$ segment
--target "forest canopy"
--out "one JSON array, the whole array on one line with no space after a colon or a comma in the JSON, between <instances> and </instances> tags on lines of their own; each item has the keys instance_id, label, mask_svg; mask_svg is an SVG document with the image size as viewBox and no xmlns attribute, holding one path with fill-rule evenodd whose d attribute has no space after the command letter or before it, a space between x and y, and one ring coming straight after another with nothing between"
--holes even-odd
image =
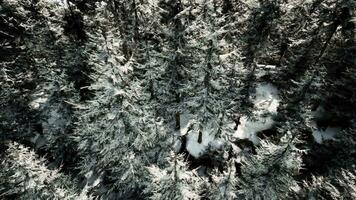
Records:
<instances>
[{"instance_id":1,"label":"forest canopy","mask_svg":"<svg viewBox=\"0 0 356 200\"><path fill-rule=\"evenodd\" d=\"M223 200L242 199L356 199L356 46L355 41L356 3L352 0L44 0L0 0L0 199L65 199L72 200L101 199L105 200L124 199L184 200L199 199Z\"/></svg>"}]
</instances>

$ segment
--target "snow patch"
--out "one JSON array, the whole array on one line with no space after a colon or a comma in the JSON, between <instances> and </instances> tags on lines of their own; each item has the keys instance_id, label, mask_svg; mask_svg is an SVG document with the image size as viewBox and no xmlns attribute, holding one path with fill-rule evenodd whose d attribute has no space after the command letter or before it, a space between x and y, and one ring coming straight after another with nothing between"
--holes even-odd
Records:
<instances>
[{"instance_id":1,"label":"snow patch","mask_svg":"<svg viewBox=\"0 0 356 200\"><path fill-rule=\"evenodd\" d=\"M328 127L325 129L320 129L317 124L317 121L324 118L328 118L332 117L330 115L323 106L318 106L316 110L311 112L311 120L307 122L312 130L312 134L316 143L322 144L324 141L329 140L335 140L335 136L341 131L341 128L339 127Z\"/></svg>"},{"instance_id":2,"label":"snow patch","mask_svg":"<svg viewBox=\"0 0 356 200\"><path fill-rule=\"evenodd\" d=\"M329 127L325 130L317 130L319 129L313 130L312 136L313 134L314 139L317 143L322 144L323 141L330 140L335 140L335 136L340 132L341 128L337 127Z\"/></svg>"},{"instance_id":3,"label":"snow patch","mask_svg":"<svg viewBox=\"0 0 356 200\"><path fill-rule=\"evenodd\" d=\"M254 144L258 144L259 143L259 139L256 134L258 132L269 129L273 126L274 122L271 116L258 118L256 121L253 121L244 116L240 118L240 124L234 136L240 139L247 139L254 143Z\"/></svg>"},{"instance_id":4,"label":"snow patch","mask_svg":"<svg viewBox=\"0 0 356 200\"><path fill-rule=\"evenodd\" d=\"M202 141L198 142L199 138L199 130L195 129L190 131L189 132L187 136L187 141L186 148L189 153L196 158L197 158L203 155L209 147L212 149L220 149L223 144L223 142L215 137L214 132L215 134L217 130L217 126L215 123L211 122L207 124L206 124L201 132L201 140Z\"/></svg>"},{"instance_id":5,"label":"snow patch","mask_svg":"<svg viewBox=\"0 0 356 200\"><path fill-rule=\"evenodd\" d=\"M192 126L194 122L194 115L192 114L186 113L182 113L180 116L180 135L186 135L190 126Z\"/></svg>"},{"instance_id":6,"label":"snow patch","mask_svg":"<svg viewBox=\"0 0 356 200\"><path fill-rule=\"evenodd\" d=\"M203 133L202 131L202 139L201 143L198 142L199 132L197 131L193 131L189 133L187 140L187 145L186 147L189 153L196 158L201 156L202 155L209 144L210 142L214 141L214 137L211 136L211 135L204 131Z\"/></svg>"},{"instance_id":7,"label":"snow patch","mask_svg":"<svg viewBox=\"0 0 356 200\"><path fill-rule=\"evenodd\" d=\"M256 134L258 132L269 129L273 126L274 122L272 118L271 114L276 114L280 101L277 88L271 84L267 83L262 83L257 85L256 90L254 97L251 97L255 109L253 113L256 117L256 119L250 119L246 116L242 116L240 119L240 124L237 130L234 135L236 138L243 139L248 139L255 144L259 144L259 139Z\"/></svg>"},{"instance_id":8,"label":"snow patch","mask_svg":"<svg viewBox=\"0 0 356 200\"><path fill-rule=\"evenodd\" d=\"M271 84L267 83L263 83L265 84L258 84L256 88L256 92L254 96L255 96L252 100L257 110L254 111L255 114L261 114L262 112L277 113L277 109L279 105L280 100L278 95L278 91L276 87Z\"/></svg>"},{"instance_id":9,"label":"snow patch","mask_svg":"<svg viewBox=\"0 0 356 200\"><path fill-rule=\"evenodd\" d=\"M177 141L176 139L173 145L173 150L178 153L180 151L182 144L181 140L177 139Z\"/></svg>"}]
</instances>

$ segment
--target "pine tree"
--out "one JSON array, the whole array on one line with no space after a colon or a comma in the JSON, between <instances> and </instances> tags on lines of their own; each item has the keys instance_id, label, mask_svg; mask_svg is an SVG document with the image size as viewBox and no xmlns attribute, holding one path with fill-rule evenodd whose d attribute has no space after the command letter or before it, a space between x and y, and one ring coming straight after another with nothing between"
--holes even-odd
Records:
<instances>
[{"instance_id":1,"label":"pine tree","mask_svg":"<svg viewBox=\"0 0 356 200\"><path fill-rule=\"evenodd\" d=\"M278 145L265 141L261 142L261 146L256 149L256 155L244 158L242 162L241 173L241 177L239 177L238 188L238 197L249 199L262 199L266 198L271 199L278 199L291 197L292 194L299 191L300 187L294 177L298 173L301 168L302 161L301 158L301 151L295 147L296 139L287 135Z\"/></svg>"},{"instance_id":2,"label":"pine tree","mask_svg":"<svg viewBox=\"0 0 356 200\"><path fill-rule=\"evenodd\" d=\"M200 199L200 191L201 181L194 170L192 171L187 168L187 163L184 161L182 156L172 152L168 159L168 166L163 169L158 168L160 167L155 166L147 167L150 174L149 183L147 187L146 192L151 195L150 199L158 200L165 199L180 199L184 200L189 199Z\"/></svg>"},{"instance_id":3,"label":"pine tree","mask_svg":"<svg viewBox=\"0 0 356 200\"><path fill-rule=\"evenodd\" d=\"M15 62L9 63L5 61L3 70L4 72L4 86L2 104L4 108L2 112L2 122L6 128L2 137L18 141L29 143L35 148L51 154L50 158L54 165L58 165L69 162L68 153L73 152L74 147L70 147L70 142L68 136L72 128L73 122L73 110L72 105L76 104L80 99L80 89L76 87L76 83L69 77L70 66L80 62L76 59L68 60L78 53L72 50L74 45L70 41L65 29L67 23L63 19L67 10L63 7L56 3L51 1L38 1L34 2L26 1L5 1L3 5L4 10L2 19L5 26L11 29L19 30L16 35L10 39L5 39L13 49L19 52L13 54Z\"/></svg>"},{"instance_id":4,"label":"pine tree","mask_svg":"<svg viewBox=\"0 0 356 200\"><path fill-rule=\"evenodd\" d=\"M7 199L90 199L90 197L86 195L86 191L81 192L76 188L76 184L67 176L60 173L59 170L52 170L47 168L45 158L40 158L32 151L22 145L15 143L9 143L6 152L2 153L1 170L0 175L1 179L0 184L0 197Z\"/></svg>"},{"instance_id":5,"label":"pine tree","mask_svg":"<svg viewBox=\"0 0 356 200\"><path fill-rule=\"evenodd\" d=\"M355 182L355 171L353 170L351 171L342 169L336 172L331 172L328 177L320 176L313 176L310 182L304 182L305 188L305 194L304 198L317 198L324 199L328 198L333 199L352 199L356 197Z\"/></svg>"},{"instance_id":6,"label":"pine tree","mask_svg":"<svg viewBox=\"0 0 356 200\"><path fill-rule=\"evenodd\" d=\"M226 200L236 199L238 190L237 189L238 180L236 168L236 164L235 166L236 161L234 159L230 159L226 167L227 169L221 173L217 170L216 169L213 175L212 173L212 180L213 180L209 189L208 195L209 199L218 199L216 200L228 199Z\"/></svg>"},{"instance_id":7,"label":"pine tree","mask_svg":"<svg viewBox=\"0 0 356 200\"><path fill-rule=\"evenodd\" d=\"M140 79L142 75L137 73L143 67L138 60L141 55L139 51L140 43L136 47L118 48L128 44L123 33L116 27L121 25L115 23L116 15L109 9L111 5L103 2L98 5L95 16L88 18L88 26L93 27L88 33L89 39L87 50L89 57L89 64L94 71L90 78L95 82L89 87L94 93L93 99L88 102L83 111L78 112L79 120L75 135L82 158L81 169L81 175L92 173L101 176L101 182L97 187L96 195L103 198L129 198L139 192L143 186L144 167L157 160L157 147L153 146L165 137L164 131L160 126L160 120L154 117L155 113L148 101L150 95L145 87L145 82ZM104 192L100 192L99 187L107 187ZM130 51L130 56L126 55Z\"/></svg>"},{"instance_id":8,"label":"pine tree","mask_svg":"<svg viewBox=\"0 0 356 200\"><path fill-rule=\"evenodd\" d=\"M233 0L95 0L91 1L77 0L60 1L38 0L5 0L0 2L0 147L1 151L0 198L9 199L92 199L91 195L98 199L243 199L355 199L355 105L355 2L350 0L297 0L291 1Z\"/></svg>"}]
</instances>

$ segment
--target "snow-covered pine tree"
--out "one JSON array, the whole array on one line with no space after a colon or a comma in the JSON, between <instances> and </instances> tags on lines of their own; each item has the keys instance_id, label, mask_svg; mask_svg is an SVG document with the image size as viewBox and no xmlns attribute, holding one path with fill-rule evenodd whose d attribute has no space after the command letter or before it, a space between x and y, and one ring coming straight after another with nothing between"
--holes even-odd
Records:
<instances>
[{"instance_id":1,"label":"snow-covered pine tree","mask_svg":"<svg viewBox=\"0 0 356 200\"><path fill-rule=\"evenodd\" d=\"M343 148L338 147L341 143L331 141L327 144L319 144L327 140L333 140L338 137L342 137L342 130L348 127L352 124L352 117L354 110L350 98L344 98L353 90L348 87L348 82L354 80L350 74L342 71L352 68L353 63L343 57L354 53L351 51L343 56L334 52L337 51L342 51L348 48L351 43L345 43L340 41L351 41L346 39L349 35L349 28L352 27L349 20L355 5L347 1L342 2L330 1L322 3L317 1L312 4L301 4L299 8L305 9L312 19L317 21L318 26L316 26L310 30L307 27L299 30L301 33L305 34L305 38L313 36L309 39L297 45L310 45L305 48L304 54L298 58L300 61L287 57L293 55L293 52L289 52L286 56L287 61L294 62L292 66L301 71L288 77L292 84L283 83L290 88L281 89L283 103L280 110L280 119L285 122L279 129L282 133L291 127L295 130L300 139L304 141L303 148L308 149L307 154L303 158L306 170L302 172L304 176L309 176L314 173L325 173L324 169L332 170L332 166L336 167L335 163L331 162L331 156L336 152L343 152ZM303 68L295 66L303 62ZM295 51L297 56L297 48L293 50L291 45L290 51ZM341 83L346 85L341 87L336 85ZM300 39L292 39L292 41L300 41ZM314 31L318 32L313 34L308 31ZM341 73L336 73L335 68ZM290 73L294 70L289 69ZM291 37L300 37L296 35ZM345 5L349 5L346 9ZM336 62L331 60L339 60ZM335 90L332 88L340 88ZM330 160L326 158L330 156Z\"/></svg>"},{"instance_id":2,"label":"snow-covered pine tree","mask_svg":"<svg viewBox=\"0 0 356 200\"><path fill-rule=\"evenodd\" d=\"M241 174L238 178L237 188L238 187L237 197L247 199L275 199L292 198L296 192L300 191L300 187L294 177L298 174L302 166L302 161L301 157L302 151L296 147L297 139L290 134L286 134L277 145L267 141L262 141L260 146L256 148L256 155L244 157L242 161Z\"/></svg>"},{"instance_id":3,"label":"snow-covered pine tree","mask_svg":"<svg viewBox=\"0 0 356 200\"><path fill-rule=\"evenodd\" d=\"M89 179L94 179L90 176L96 176L101 182L97 183L101 187L105 187L105 191L99 193L95 191L95 195L102 196L109 196L116 192L115 185L117 180L126 180L125 172L129 173L135 169L115 172L113 168L124 161L137 163L136 159L132 159L133 152L129 152L128 147L137 133L138 122L136 117L139 112L132 104L136 96L135 92L131 90L132 66L133 63L131 57L125 57L124 53L119 48L122 44L120 33L114 24L114 18L112 13L105 2L100 2L97 6L95 15L90 18L86 19L89 27L93 27L88 32L89 41L87 46L87 50L89 57L88 63L92 68L94 72L90 77L95 81L89 88L94 91L94 97L88 104L84 112L79 112L79 118L78 127L75 133L78 144L78 149L82 157L81 170L81 174ZM130 163L125 163L123 166L130 168ZM126 184L128 190L135 189ZM120 187L119 182L116 186ZM121 192L126 193L123 189Z\"/></svg>"},{"instance_id":4,"label":"snow-covered pine tree","mask_svg":"<svg viewBox=\"0 0 356 200\"><path fill-rule=\"evenodd\" d=\"M184 33L187 41L185 48L189 53L191 64L185 68L186 73L185 77L187 80L183 85L182 89L185 95L182 101L183 107L187 109L181 117L185 121L185 127L181 127L187 138L187 144L186 148L191 155L197 158L207 153L208 149L213 150L221 147L221 138L226 137L225 132L228 128L225 128L228 118L225 114L226 108L226 102L230 102L234 99L228 99L229 96L224 96L227 92L229 83L226 79L227 75L230 71L236 69L230 69L231 66L225 65L225 60L222 61L219 56L222 46L220 43L224 36L225 30L220 27L223 23L218 15L214 1L208 1L202 2L196 1L192 6L187 8L191 10L185 14L188 19L194 17L195 20L189 23Z\"/></svg>"},{"instance_id":5,"label":"snow-covered pine tree","mask_svg":"<svg viewBox=\"0 0 356 200\"><path fill-rule=\"evenodd\" d=\"M78 149L82 158L81 167L81 174L89 179L95 177L99 179L92 192L100 198L134 198L139 195L144 185L144 167L156 162L160 155L159 151L164 150L165 131L161 126L161 120L156 116L154 108L148 100L152 97L147 87L149 79L145 80L145 75L140 73L145 70L148 75L151 68L140 63L147 58L144 50L145 44L141 44L139 36L129 36L118 27L122 24L116 22L117 16L113 10L111 3L99 2L96 9L96 15L87 17L88 35L87 53L89 57L88 63L94 71L90 77L94 81L90 88L94 93L94 97L86 104L84 109L78 112L79 118L78 126L75 133L75 139L78 143ZM114 2L128 13L133 9L142 14L145 7L151 4L136 4L136 8L127 7L126 3ZM147 19L142 15L135 20ZM141 22L131 22L136 25ZM138 31L142 31L138 26Z\"/></svg>"},{"instance_id":6,"label":"snow-covered pine tree","mask_svg":"<svg viewBox=\"0 0 356 200\"><path fill-rule=\"evenodd\" d=\"M160 55L163 68L159 75L159 79L156 83L156 88L153 89L156 93L157 102L161 105L157 112L158 116L162 118L167 127L168 130L172 131L172 136L178 139L180 128L180 116L182 113L182 109L180 106L184 93L180 90L185 80L184 68L185 68L189 61L186 54L185 47L186 43L183 31L185 27L184 21L177 16L184 10L184 6L180 0L161 0L158 5L163 10L161 13L161 21L166 27L163 32L165 39L162 44L165 47L161 49Z\"/></svg>"},{"instance_id":7,"label":"snow-covered pine tree","mask_svg":"<svg viewBox=\"0 0 356 200\"><path fill-rule=\"evenodd\" d=\"M355 143L354 139L350 139L354 133L352 133L351 129L347 129L337 136L337 141L324 141L322 146L319 146L320 149L317 156L324 157L326 153L331 158L325 163L321 163L318 167L320 169L310 169L313 173L309 179L303 180L303 190L299 194L301 198L310 198L333 199L352 199L356 197L356 185L355 178L356 174L355 169L355 159L353 155L355 152ZM310 168L315 167L309 165L306 167ZM320 158L315 160L320 162ZM312 151L316 151L314 148Z\"/></svg>"},{"instance_id":8,"label":"snow-covered pine tree","mask_svg":"<svg viewBox=\"0 0 356 200\"><path fill-rule=\"evenodd\" d=\"M71 144L68 135L70 134L73 123L73 113L72 104L79 101L80 89L75 86L75 82L69 75L72 66L84 61L70 58L74 58L77 53L65 30L68 23L63 19L67 10L66 8L53 1L42 0L37 2L25 1L4 1L2 5L2 19L5 27L19 35L3 40L11 49L17 51L12 53L14 57L12 62L7 62L4 57L3 80L4 90L1 91L3 97L2 100L2 124L7 128L1 136L10 139L30 144L39 151L49 153L48 158L57 166L71 160L68 155L72 153L75 148Z\"/></svg>"},{"instance_id":9,"label":"snow-covered pine tree","mask_svg":"<svg viewBox=\"0 0 356 200\"><path fill-rule=\"evenodd\" d=\"M189 170L187 164L183 159L183 156L176 153L172 151L167 159L169 163L163 169L154 165L149 167L148 168L150 178L149 183L146 189L146 193L150 195L150 199L156 200L173 199L183 199L181 200L199 199L201 198L200 194L202 191L201 187L202 183L202 179L198 176L196 170Z\"/></svg>"},{"instance_id":10,"label":"snow-covered pine tree","mask_svg":"<svg viewBox=\"0 0 356 200\"><path fill-rule=\"evenodd\" d=\"M208 192L207 192L209 199L224 200L222 199L230 200L235 199L237 198L238 186L237 188L238 180L238 176L236 168L236 162L234 159L230 159L226 165L226 169L222 173L218 170L216 170L211 174L212 180L208 188Z\"/></svg>"},{"instance_id":11,"label":"snow-covered pine tree","mask_svg":"<svg viewBox=\"0 0 356 200\"><path fill-rule=\"evenodd\" d=\"M206 0L62 0L2 0L0 4L0 134L2 155L0 189L3 198L36 199L51 198L72 199L88 192L98 199L254 199L355 198L355 140L355 29L355 2L351 0L295 0L291 1L271 0ZM24 155L30 159L21 161ZM33 152L44 158L39 159ZM61 174L57 169L60 164Z\"/></svg>"},{"instance_id":12,"label":"snow-covered pine tree","mask_svg":"<svg viewBox=\"0 0 356 200\"><path fill-rule=\"evenodd\" d=\"M76 187L76 183L71 180L70 177L63 174L57 169L49 169L44 158L40 158L32 151L22 145L15 143L9 143L5 144L1 147L6 149L6 151L1 153L1 160L0 165L1 169L0 174L0 197L3 199L62 199L70 200L79 199L87 200L92 198L85 193L88 191L81 191Z\"/></svg>"},{"instance_id":13,"label":"snow-covered pine tree","mask_svg":"<svg viewBox=\"0 0 356 200\"><path fill-rule=\"evenodd\" d=\"M354 169L351 171L343 169L337 171L331 172L327 177L321 176L312 176L311 181L303 183L306 190L302 198L327 199L352 199L356 198L356 182L355 184L356 173Z\"/></svg>"}]
</instances>

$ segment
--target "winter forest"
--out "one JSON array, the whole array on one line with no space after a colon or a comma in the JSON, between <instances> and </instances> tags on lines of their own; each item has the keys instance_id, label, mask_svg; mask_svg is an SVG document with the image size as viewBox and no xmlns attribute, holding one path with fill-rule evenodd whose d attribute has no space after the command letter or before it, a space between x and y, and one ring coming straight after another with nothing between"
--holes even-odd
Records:
<instances>
[{"instance_id":1,"label":"winter forest","mask_svg":"<svg viewBox=\"0 0 356 200\"><path fill-rule=\"evenodd\" d=\"M108 200L150 199L155 200L226 200L241 199L252 200L317 199L356 199L356 26L356 2L352 0L0 0L0 200L85 200L89 199Z\"/></svg>"}]
</instances>

